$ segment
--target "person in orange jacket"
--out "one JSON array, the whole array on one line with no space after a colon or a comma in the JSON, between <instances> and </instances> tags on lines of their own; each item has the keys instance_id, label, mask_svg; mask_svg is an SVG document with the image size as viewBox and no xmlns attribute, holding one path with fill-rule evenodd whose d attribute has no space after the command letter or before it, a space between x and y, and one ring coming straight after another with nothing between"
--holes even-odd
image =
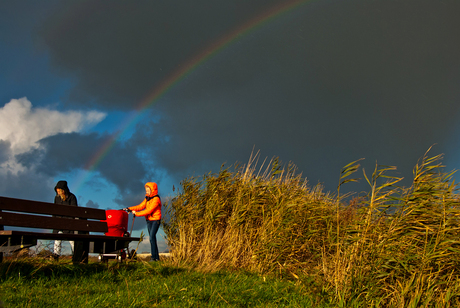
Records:
<instances>
[{"instance_id":1,"label":"person in orange jacket","mask_svg":"<svg viewBox=\"0 0 460 308\"><path fill-rule=\"evenodd\" d=\"M151 261L159 261L159 255L156 237L156 234L158 230L160 225L161 215L161 200L158 194L158 188L156 183L152 182L145 183L145 188L146 194L145 199L138 205L127 208L136 216L144 216L147 223L147 227L149 235L151 248Z\"/></svg>"}]
</instances>

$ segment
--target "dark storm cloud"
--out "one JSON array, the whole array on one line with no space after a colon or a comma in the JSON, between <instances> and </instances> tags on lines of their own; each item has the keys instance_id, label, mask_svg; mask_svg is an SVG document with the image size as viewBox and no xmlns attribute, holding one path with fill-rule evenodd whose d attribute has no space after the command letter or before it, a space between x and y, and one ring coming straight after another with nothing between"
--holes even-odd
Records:
<instances>
[{"instance_id":1,"label":"dark storm cloud","mask_svg":"<svg viewBox=\"0 0 460 308\"><path fill-rule=\"evenodd\" d=\"M158 165L179 178L192 172L206 172L209 165L216 169L224 162L246 161L253 147L260 149L262 156L279 156L284 161L293 161L311 182L322 181L335 184L342 165L365 156L371 169L376 159L380 164L397 165L406 177L420 156L434 143L438 143L434 154L444 151L459 114L459 89L460 19L455 15L460 9L458 1L326 1L306 3L247 34L204 63L178 84L154 106L154 111L164 115L158 124L152 124L142 140L132 141L149 145ZM134 5L123 2L92 2L91 7L63 4L67 8L49 20L41 32L56 67L75 76L78 84L73 90L71 99L113 108L132 108L167 76L216 40L281 1L251 1L250 5L234 1L203 1L195 2L144 2ZM167 137L164 142L158 147L158 136Z\"/></svg>"},{"instance_id":2,"label":"dark storm cloud","mask_svg":"<svg viewBox=\"0 0 460 308\"><path fill-rule=\"evenodd\" d=\"M37 174L29 170L21 171L16 174L8 173L4 175L0 176L0 196L24 199L26 199L47 202L53 202L55 194L53 189L55 184L50 178L41 174Z\"/></svg>"},{"instance_id":3,"label":"dark storm cloud","mask_svg":"<svg viewBox=\"0 0 460 308\"><path fill-rule=\"evenodd\" d=\"M2 140L0 140L0 164L7 161L9 158L11 154L10 146L11 146L10 142Z\"/></svg>"},{"instance_id":4,"label":"dark storm cloud","mask_svg":"<svg viewBox=\"0 0 460 308\"><path fill-rule=\"evenodd\" d=\"M91 200L89 200L86 204L85 206L87 207L94 208L100 208L100 205L98 203L94 202Z\"/></svg>"},{"instance_id":5,"label":"dark storm cloud","mask_svg":"<svg viewBox=\"0 0 460 308\"><path fill-rule=\"evenodd\" d=\"M60 134L42 139L39 142L42 148L18 155L18 162L24 165L35 165L37 172L50 176L54 176L71 171L78 168L85 169L93 166L87 164L92 161L100 147L109 140L109 136L101 136L95 133L86 135L82 135L77 133L71 133L67 134ZM118 187L122 193L129 193L143 186L142 179L147 173L142 163L136 156L136 148L131 147L129 142L124 144L116 142L111 150L106 154L101 162L94 162L97 166L97 170L104 178Z\"/></svg>"},{"instance_id":6,"label":"dark storm cloud","mask_svg":"<svg viewBox=\"0 0 460 308\"><path fill-rule=\"evenodd\" d=\"M279 2L275 0L235 1L218 1L201 0L176 2L168 1L141 1L134 4L122 1L67 1L58 8L54 17L48 20L41 29L41 37L51 53L51 60L59 70L63 69L75 76L79 85L71 94L71 99L80 102L92 102L95 97L98 103L111 108L131 108L148 94L153 87L190 58L218 39L228 31L247 21L266 7Z\"/></svg>"},{"instance_id":7,"label":"dark storm cloud","mask_svg":"<svg viewBox=\"0 0 460 308\"><path fill-rule=\"evenodd\" d=\"M145 219L142 217L137 217L137 220L136 217L131 218L131 216L129 217L130 221L128 223L130 230L134 219L134 225L132 228L133 231L137 231L142 230L145 228L146 222L145 224ZM145 236L149 235L144 233Z\"/></svg>"}]
</instances>

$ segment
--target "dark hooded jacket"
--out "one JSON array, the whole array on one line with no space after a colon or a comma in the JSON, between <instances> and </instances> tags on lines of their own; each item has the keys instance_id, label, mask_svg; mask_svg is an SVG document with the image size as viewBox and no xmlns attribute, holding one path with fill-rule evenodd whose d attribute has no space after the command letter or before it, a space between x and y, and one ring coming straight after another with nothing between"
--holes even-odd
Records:
<instances>
[{"instance_id":1,"label":"dark hooded jacket","mask_svg":"<svg viewBox=\"0 0 460 308\"><path fill-rule=\"evenodd\" d=\"M57 204L69 205L78 206L76 196L72 193L70 191L67 184L67 181L62 181L61 179L56 185L54 189L56 193L55 199L54 198L54 203ZM63 189L65 193L66 197L66 200L62 200L60 196L57 194L57 190L58 188Z\"/></svg>"},{"instance_id":2,"label":"dark hooded jacket","mask_svg":"<svg viewBox=\"0 0 460 308\"><path fill-rule=\"evenodd\" d=\"M54 189L56 193L56 197L55 195L54 202L55 204L64 205L78 206L76 196L72 193L71 193L69 189L66 181L60 180L56 185ZM60 196L57 194L57 190L58 188L63 189L65 193L67 199L63 200L62 200ZM63 233L70 233L70 231L63 230ZM53 230L53 233L58 233L59 230Z\"/></svg>"}]
</instances>

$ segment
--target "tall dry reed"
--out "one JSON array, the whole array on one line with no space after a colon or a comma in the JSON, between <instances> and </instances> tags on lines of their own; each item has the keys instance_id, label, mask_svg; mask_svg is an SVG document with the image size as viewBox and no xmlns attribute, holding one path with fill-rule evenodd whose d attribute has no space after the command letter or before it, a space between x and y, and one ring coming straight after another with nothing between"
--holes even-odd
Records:
<instances>
[{"instance_id":1,"label":"tall dry reed","mask_svg":"<svg viewBox=\"0 0 460 308\"><path fill-rule=\"evenodd\" d=\"M445 174L440 155L429 157L427 152L415 166L413 184L407 188L397 186L401 178L390 175L396 167L377 165L371 176L362 171L369 186L369 193L352 197L340 193L342 185L354 180L353 175L361 169L358 160L346 166L341 171L337 193L324 193L321 186L309 187L293 165L282 166L277 158L258 164L258 155L251 156L247 165L231 169L222 167L218 173L185 179L179 193L165 206L171 219L163 225L175 260L191 262L200 268L207 270L230 268L285 275L294 279L313 279L320 289L343 307L353 304L371 306L408 307L426 306L435 303L448 305L459 302L460 286L457 282L460 272L459 228L459 198L452 172Z\"/></svg>"}]
</instances>

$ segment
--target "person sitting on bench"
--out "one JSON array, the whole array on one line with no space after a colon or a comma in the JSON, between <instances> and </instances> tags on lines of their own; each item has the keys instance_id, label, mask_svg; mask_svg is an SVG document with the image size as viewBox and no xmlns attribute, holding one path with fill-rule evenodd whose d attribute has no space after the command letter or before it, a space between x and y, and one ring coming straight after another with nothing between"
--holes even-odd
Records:
<instances>
[{"instance_id":1,"label":"person sitting on bench","mask_svg":"<svg viewBox=\"0 0 460 308\"><path fill-rule=\"evenodd\" d=\"M78 206L77 199L75 195L71 193L68 187L67 181L62 180L58 181L54 189L56 193L54 200L54 203L60 205L65 205ZM62 241L56 240L54 243L54 254L53 256L57 261L61 254ZM63 230L53 230L53 233L70 233L73 231ZM73 255L74 251L74 242L70 240L71 249Z\"/></svg>"}]
</instances>

